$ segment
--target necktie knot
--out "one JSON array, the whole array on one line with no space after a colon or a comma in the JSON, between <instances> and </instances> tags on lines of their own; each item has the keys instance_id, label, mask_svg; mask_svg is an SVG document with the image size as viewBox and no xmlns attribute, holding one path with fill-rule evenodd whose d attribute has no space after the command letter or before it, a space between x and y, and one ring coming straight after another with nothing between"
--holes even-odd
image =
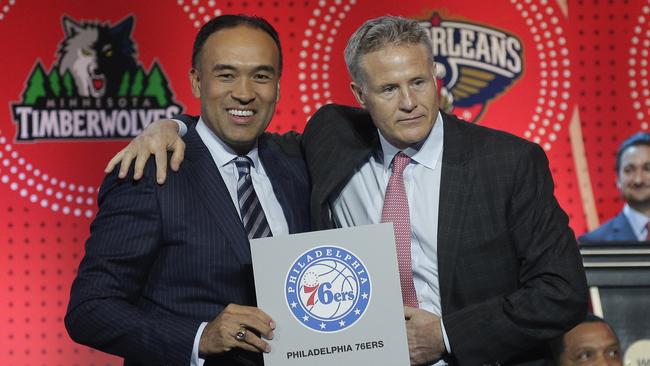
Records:
<instances>
[{"instance_id":1,"label":"necktie knot","mask_svg":"<svg viewBox=\"0 0 650 366\"><path fill-rule=\"evenodd\" d=\"M241 218L249 239L271 236L272 233L261 204L255 191L250 173L250 169L253 164L252 160L247 156L237 156L232 160L237 168L239 176L237 184L237 192Z\"/></svg>"},{"instance_id":2,"label":"necktie knot","mask_svg":"<svg viewBox=\"0 0 650 366\"><path fill-rule=\"evenodd\" d=\"M393 159L393 167L392 174L395 174L402 175L404 170L409 163L410 163L411 159L409 156L400 151L396 154L395 155Z\"/></svg>"},{"instance_id":3,"label":"necktie knot","mask_svg":"<svg viewBox=\"0 0 650 366\"><path fill-rule=\"evenodd\" d=\"M250 168L253 164L251 159L247 156L237 156L232 160L234 163L238 171L239 177L240 178L243 176L250 174Z\"/></svg>"}]
</instances>

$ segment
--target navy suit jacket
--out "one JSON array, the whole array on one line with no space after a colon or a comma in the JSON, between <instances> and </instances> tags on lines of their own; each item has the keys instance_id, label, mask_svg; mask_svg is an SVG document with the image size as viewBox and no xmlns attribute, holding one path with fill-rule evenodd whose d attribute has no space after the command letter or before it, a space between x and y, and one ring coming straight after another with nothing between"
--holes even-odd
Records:
<instances>
[{"instance_id":1,"label":"navy suit jacket","mask_svg":"<svg viewBox=\"0 0 650 366\"><path fill-rule=\"evenodd\" d=\"M633 230L629 221L622 211L617 215L594 230L579 237L578 241L582 244L592 242L615 241L639 241Z\"/></svg>"},{"instance_id":2,"label":"navy suit jacket","mask_svg":"<svg viewBox=\"0 0 650 366\"><path fill-rule=\"evenodd\" d=\"M186 158L179 172L170 172L164 186L155 183L155 164L150 160L140 181L119 180L114 172L105 178L99 194L99 211L91 227L91 235L86 244L86 252L73 285L65 323L69 333L75 341L125 358L126 365L189 365L195 335L201 322L211 321L229 304L256 305L249 242L230 195L212 158L195 129L191 128L186 136ZM308 199L309 187L307 172L296 140L290 137L265 134L259 138L259 153L292 233L307 231L309 227ZM236 365L261 364L261 354L231 351L205 364Z\"/></svg>"},{"instance_id":3,"label":"navy suit jacket","mask_svg":"<svg viewBox=\"0 0 650 366\"><path fill-rule=\"evenodd\" d=\"M587 309L587 292L586 281L574 234L568 226L568 218L553 196L554 186L545 154L539 146L509 134L467 123L443 112L444 133L441 181L440 192L437 247L442 317L453 355L448 361L453 365L515 364L520 365L543 364L546 350L544 341L558 336L584 319ZM368 113L360 109L336 105L329 105L320 109L309 122L302 137L302 143L312 182L311 213L313 229L333 228L330 204L354 173L379 146L378 133Z\"/></svg>"}]
</instances>

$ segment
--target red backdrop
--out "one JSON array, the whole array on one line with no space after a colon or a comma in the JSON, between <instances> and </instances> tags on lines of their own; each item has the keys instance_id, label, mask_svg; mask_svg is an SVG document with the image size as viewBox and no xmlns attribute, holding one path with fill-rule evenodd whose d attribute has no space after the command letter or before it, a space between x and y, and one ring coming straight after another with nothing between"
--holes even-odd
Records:
<instances>
[{"instance_id":1,"label":"red backdrop","mask_svg":"<svg viewBox=\"0 0 650 366\"><path fill-rule=\"evenodd\" d=\"M76 76L65 75L60 66L73 43L63 25L64 16L83 26L84 21L113 27L131 15L134 20L131 35L142 80L121 80L119 95L162 100L165 106L176 105L189 113L198 113L198 102L191 96L187 75L193 38L201 24L216 14L245 12L264 16L280 30L286 64L281 87L282 97L270 127L271 131L301 130L309 116L325 102L353 103L342 55L347 38L365 19L390 13L429 22L431 28L474 30L469 39L478 42L479 32L517 43L506 60L522 63L516 71L493 59L478 66L468 61L470 54L453 55L454 45L444 43L448 58L439 59L448 74L443 80L455 98L454 113L480 124L502 129L541 144L547 152L556 184L556 194L563 208L570 214L572 228L579 234L614 215L622 205L614 183L614 153L621 140L638 130L647 130L650 117L647 54L650 47L650 0L622 1L576 0L567 5L565 0L436 1L304 0L213 1L201 0L138 1L114 0L109 2L0 0L0 41L4 50L0 79L0 175L0 339L0 365L116 365L120 360L72 343L62 325L70 288L96 208L95 198L107 159L129 140L125 138L148 119L136 114L154 110L124 102L136 112L123 118L122 139L102 130L89 138L90 113L109 113L116 108L91 104L83 106L69 105L72 99L82 100L83 94L70 83ZM463 89L455 83L453 65L473 65L482 70L482 77L499 83L498 89L484 90ZM85 109L86 125L68 121L71 134L45 126L44 117L65 124L63 114ZM48 97L53 104L39 107L34 96ZM49 110L57 115L29 114ZM89 55L77 48L78 58Z\"/></svg>"}]
</instances>

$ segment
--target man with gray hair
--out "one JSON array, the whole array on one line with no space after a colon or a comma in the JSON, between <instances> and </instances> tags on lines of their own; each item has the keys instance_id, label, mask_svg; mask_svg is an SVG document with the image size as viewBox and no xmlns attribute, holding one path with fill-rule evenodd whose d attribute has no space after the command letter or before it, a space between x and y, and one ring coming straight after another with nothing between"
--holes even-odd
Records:
<instances>
[{"instance_id":1,"label":"man with gray hair","mask_svg":"<svg viewBox=\"0 0 650 366\"><path fill-rule=\"evenodd\" d=\"M568 225L568 217L559 206L553 194L554 187L545 154L539 146L509 134L464 122L439 110L435 67L430 39L416 21L390 15L366 21L352 36L344 53L352 80L351 89L362 109L337 105L325 105L308 121L301 142L312 181L311 214L313 230L390 222L394 225L411 364L468 365L498 364L527 365L543 364L547 355L545 343L580 322L586 312L586 283L574 235ZM172 146L178 138L169 134L176 127L168 121L155 124L112 160L107 169L112 169L116 161L123 159L121 176L125 176L133 157L167 153L150 146Z\"/></svg>"}]
</instances>

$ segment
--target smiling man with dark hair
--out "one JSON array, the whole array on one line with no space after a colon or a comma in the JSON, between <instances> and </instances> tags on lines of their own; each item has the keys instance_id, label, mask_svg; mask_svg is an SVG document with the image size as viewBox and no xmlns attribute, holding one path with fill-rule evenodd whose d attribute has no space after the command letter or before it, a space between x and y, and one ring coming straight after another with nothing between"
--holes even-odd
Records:
<instances>
[{"instance_id":1,"label":"smiling man with dark hair","mask_svg":"<svg viewBox=\"0 0 650 366\"><path fill-rule=\"evenodd\" d=\"M123 357L127 365L258 365L262 363L261 352L271 351L266 339L272 339L275 322L256 306L249 239L307 231L309 227L308 201L309 191L307 172L296 140L265 133L278 101L281 67L281 51L277 34L270 24L260 18L241 15L226 15L212 19L202 28L196 38L190 79L193 95L201 100L201 116L196 126L185 135L186 159L183 171L170 175L166 185L156 185L154 162L137 161L145 176L137 182L119 180L116 173L106 176L99 194L99 212L92 224L85 255L73 284L65 323L71 337L77 342Z\"/></svg>"}]
</instances>

